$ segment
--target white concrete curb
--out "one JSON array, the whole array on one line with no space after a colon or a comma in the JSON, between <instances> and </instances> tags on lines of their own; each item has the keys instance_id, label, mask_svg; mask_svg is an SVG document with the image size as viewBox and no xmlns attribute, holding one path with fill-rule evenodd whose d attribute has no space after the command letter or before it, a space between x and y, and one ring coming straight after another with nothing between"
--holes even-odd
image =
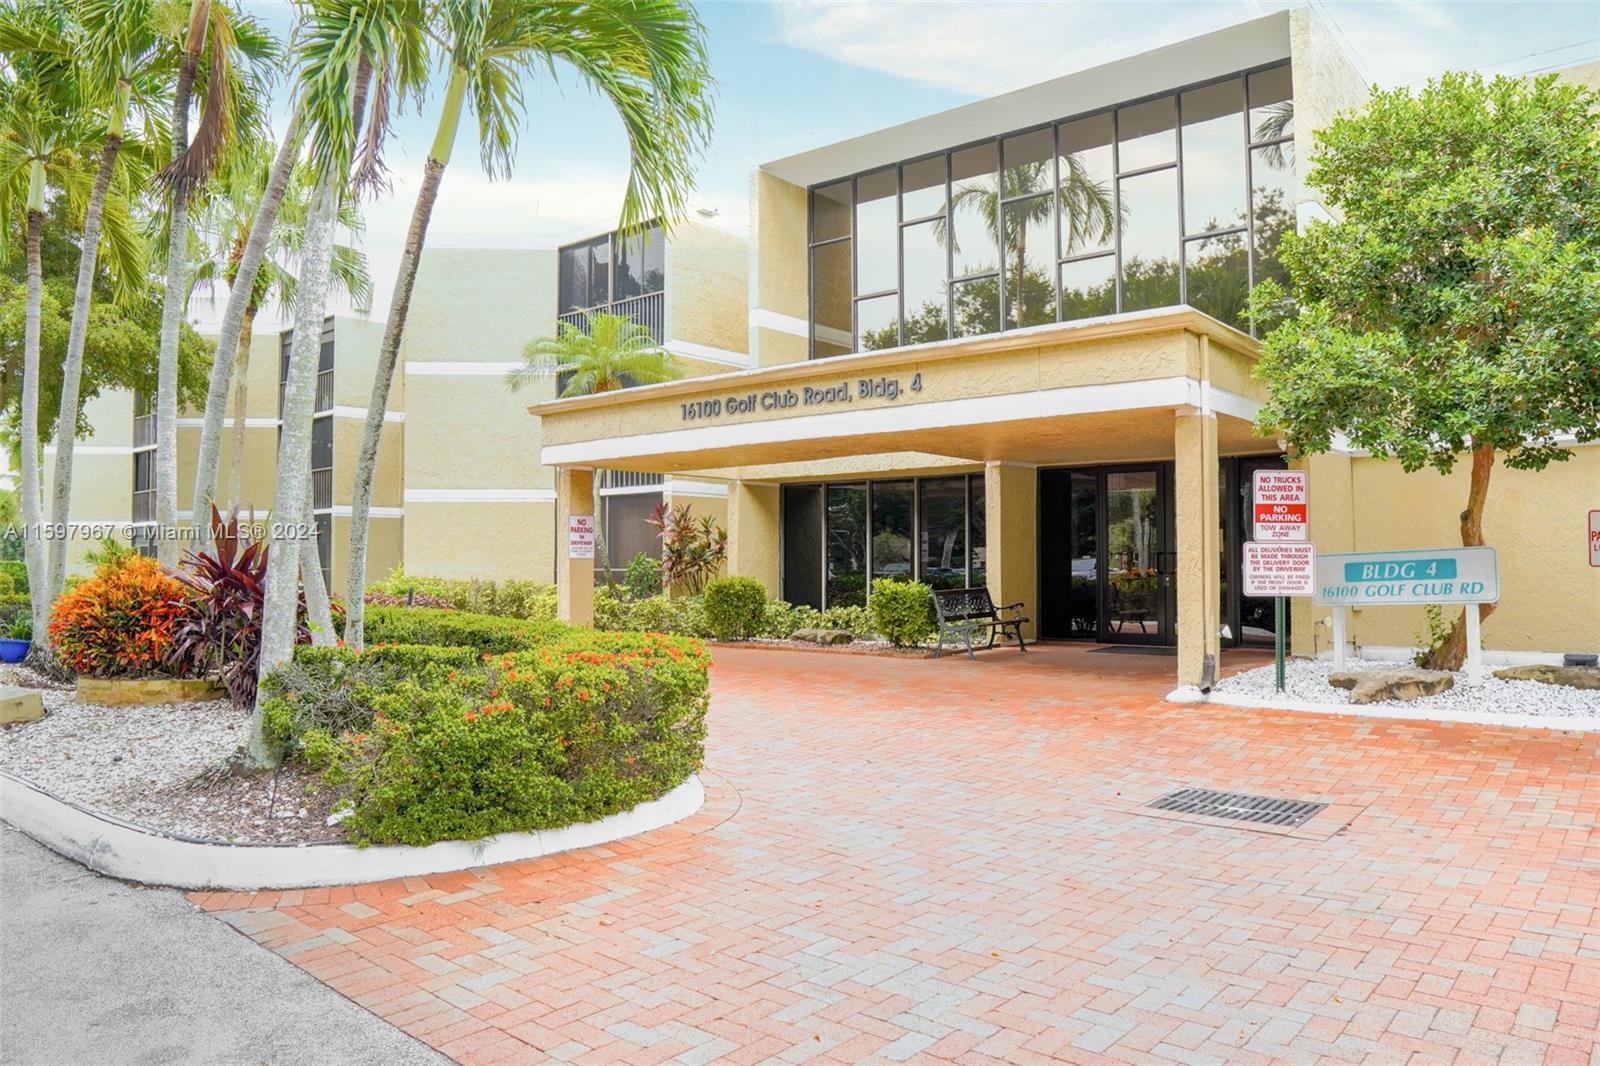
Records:
<instances>
[{"instance_id":1,"label":"white concrete curb","mask_svg":"<svg viewBox=\"0 0 1600 1066\"><path fill-rule=\"evenodd\" d=\"M1185 704L1209 704L1242 708L1277 710L1295 712L1497 727L1531 728L1581 732L1600 731L1600 716L1562 716L1493 712L1470 713L1466 712L1444 713L1434 709L1340 703L1325 703L1288 697L1263 697L1232 693L1203 693L1193 686L1184 686L1167 693L1166 702Z\"/></svg>"},{"instance_id":2,"label":"white concrete curb","mask_svg":"<svg viewBox=\"0 0 1600 1066\"><path fill-rule=\"evenodd\" d=\"M0 818L41 843L97 872L130 881L179 887L240 890L283 889L359 883L453 871L526 859L608 843L669 825L697 812L705 801L704 787L696 774L660 798L601 819L552 830L503 834L475 841L446 841L423 847L397 846L360 847L335 843L293 845L239 844L191 839L159 833L61 799L0 770Z\"/></svg>"}]
</instances>

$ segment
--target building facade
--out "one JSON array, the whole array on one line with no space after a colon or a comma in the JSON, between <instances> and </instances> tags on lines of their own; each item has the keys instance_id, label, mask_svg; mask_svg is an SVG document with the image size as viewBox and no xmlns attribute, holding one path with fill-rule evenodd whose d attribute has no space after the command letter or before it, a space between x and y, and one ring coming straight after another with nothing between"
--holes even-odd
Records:
<instances>
[{"instance_id":1,"label":"building facade","mask_svg":"<svg viewBox=\"0 0 1600 1066\"><path fill-rule=\"evenodd\" d=\"M1214 675L1223 648L1273 639L1271 603L1242 596L1239 574L1251 472L1287 465L1279 443L1254 429L1265 391L1252 372L1258 349L1241 312L1252 284L1277 274L1281 234L1328 212L1303 186L1312 132L1366 97L1352 66L1304 10L1279 14L761 166L751 179L750 369L609 395L536 404L544 464L557 468L557 511L566 516L594 510L596 479L645 470L728 485L729 570L761 579L772 595L821 606L864 602L873 578L921 579L935 586L986 584L998 603L1022 602L1036 636L1176 647L1179 681L1201 685ZM1583 555L1585 508L1600 506L1600 449L1590 446L1540 475L1499 472L1488 521L1509 595L1483 630L1487 647L1518 655L1600 646L1600 577ZM1322 551L1450 545L1466 475L1444 478L1345 452L1310 460L1312 537ZM1354 618L1352 639L1365 650L1410 647L1421 613L1389 608ZM588 619L593 575L589 560L567 557L564 537L558 567L564 616ZM1297 600L1289 623L1296 652L1328 648L1324 614ZM1537 532L1513 505L1532 493L1572 503ZM1530 554L1516 535L1533 536L1551 550Z\"/></svg>"},{"instance_id":2,"label":"building facade","mask_svg":"<svg viewBox=\"0 0 1600 1066\"><path fill-rule=\"evenodd\" d=\"M372 498L367 574L375 581L402 564L412 573L449 577L554 580L554 476L538 462L539 428L524 414L528 401L554 397L562 382L551 376L515 392L506 383L530 340L556 333L559 321L581 326L591 310L631 315L693 376L749 365L744 342L746 251L745 240L700 222L683 222L664 235L657 226L629 238L605 233L564 247L521 250L429 249L424 255L386 412ZM330 315L322 336L313 428L311 481L323 571L335 595L344 590L355 469L382 337L381 320ZM98 397L85 409L94 433L77 444L72 513L80 531L132 528L134 543L147 551L154 524L155 419L147 399L119 389ZM273 505L282 391L291 335L286 331L256 331L245 366L246 412L240 428L232 395L225 424L217 498L229 499L229 474L235 452L242 455L237 503L263 517ZM644 519L664 498L725 519L726 486L649 474L615 474L604 480L602 508L621 569L635 550L655 551ZM179 519L193 520L192 489L202 412L182 410L178 427ZM80 573L93 540L74 539L71 564Z\"/></svg>"}]
</instances>

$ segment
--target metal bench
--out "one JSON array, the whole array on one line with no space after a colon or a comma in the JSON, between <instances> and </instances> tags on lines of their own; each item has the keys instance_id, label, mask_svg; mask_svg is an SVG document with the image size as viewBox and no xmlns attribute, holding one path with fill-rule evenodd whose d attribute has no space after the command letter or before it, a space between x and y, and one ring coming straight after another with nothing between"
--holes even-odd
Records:
<instances>
[{"instance_id":1,"label":"metal bench","mask_svg":"<svg viewBox=\"0 0 1600 1066\"><path fill-rule=\"evenodd\" d=\"M996 607L986 587L933 590L938 623L938 633L934 657L940 657L947 636L963 642L969 659L974 657L974 633L987 638L985 649L993 648L997 635L1015 639L1020 652L1026 653L1026 644L1021 629L1030 619L1015 612L1023 606L1022 602Z\"/></svg>"}]
</instances>

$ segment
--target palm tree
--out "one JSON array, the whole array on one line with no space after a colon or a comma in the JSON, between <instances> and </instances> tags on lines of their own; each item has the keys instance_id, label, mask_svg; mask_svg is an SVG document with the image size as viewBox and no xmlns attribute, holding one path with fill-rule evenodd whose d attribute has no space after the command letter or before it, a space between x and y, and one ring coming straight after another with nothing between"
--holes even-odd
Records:
<instances>
[{"instance_id":1,"label":"palm tree","mask_svg":"<svg viewBox=\"0 0 1600 1066\"><path fill-rule=\"evenodd\" d=\"M0 73L0 222L0 258L10 255L10 223L20 215L25 233L27 282L22 392L20 418L21 499L23 519L30 529L23 541L31 588L38 589L31 600L36 632L45 632L52 600L48 560L44 549L38 409L42 300L41 235L49 189L65 197L71 216L81 219L87 212L100 169L87 163L100 154L103 128L84 106L81 85L69 62L49 51L12 51ZM123 190L109 188L102 198L104 227L114 274L122 285L142 285L144 268L142 238L132 222ZM58 456L70 452L77 428L75 399L72 418L65 437L58 441ZM48 641L38 641L34 658L42 667L50 664Z\"/></svg>"},{"instance_id":2,"label":"palm tree","mask_svg":"<svg viewBox=\"0 0 1600 1066\"><path fill-rule=\"evenodd\" d=\"M1292 128L1294 116L1294 101L1290 99L1268 105L1263 109L1263 116L1257 123L1252 133L1252 140L1257 142L1281 138L1287 135ZM1260 149L1262 161L1272 168L1280 170L1286 169L1292 164L1294 147L1293 141L1283 141Z\"/></svg>"},{"instance_id":3,"label":"palm tree","mask_svg":"<svg viewBox=\"0 0 1600 1066\"><path fill-rule=\"evenodd\" d=\"M710 136L712 113L710 74L703 25L684 0L594 0L581 4L532 5L512 0L453 0L440 6L438 22L428 28L448 64L449 74L436 136L425 165L381 346L355 473L346 593L346 643L359 648L363 641L363 598L372 485L387 403L422 248L442 177L451 155L462 107L469 96L478 121L482 165L493 175L509 175L516 139L515 112L523 110L522 78L563 61L617 110L631 147L631 169L619 224L627 230L657 216L666 224L682 213L691 189L694 165Z\"/></svg>"},{"instance_id":4,"label":"palm tree","mask_svg":"<svg viewBox=\"0 0 1600 1066\"><path fill-rule=\"evenodd\" d=\"M311 428L322 324L330 282L334 224L345 189L371 84L394 78L399 92L409 88L417 74L419 12L415 0L317 0L309 9L298 31L297 63L302 117L310 138L310 174L314 186L300 244L300 266L293 304L293 328L284 396L273 515L274 529L265 583L259 676L263 677L290 658L295 640L299 575L307 549L297 531L309 525ZM249 759L256 766L274 766L279 756L265 738L259 696L252 719Z\"/></svg>"},{"instance_id":5,"label":"palm tree","mask_svg":"<svg viewBox=\"0 0 1600 1066\"><path fill-rule=\"evenodd\" d=\"M157 373L156 408L156 520L159 529L177 529L177 476L178 340L188 295L189 206L192 193L206 182L229 147L254 135L260 117L256 106L268 96L260 71L276 57L277 45L248 18L213 0L190 0L189 19L183 37L172 103L171 131L173 160L159 174L169 193L165 279ZM189 138L189 109L197 85L204 91L195 137ZM158 540L158 554L165 564L176 562L177 541L168 535ZM199 64L204 52L208 61L203 73ZM150 0L134 0L147 7Z\"/></svg>"},{"instance_id":6,"label":"palm tree","mask_svg":"<svg viewBox=\"0 0 1600 1066\"><path fill-rule=\"evenodd\" d=\"M214 359L199 449L194 494L197 514L214 500L218 478L223 424L228 404L229 377L233 377L234 446L230 458L225 499L239 506L248 394L248 369L254 321L262 308L270 303L292 307L297 282L294 263L301 249L311 201L311 181L305 166L293 166L300 140L291 126L273 159L261 152L221 172L199 228L210 236L214 252L196 271L196 287L213 287L222 280L230 286L226 315L237 311L226 361L223 350L231 328L226 316ZM364 313L370 304L373 289L365 255L355 245L334 243L330 260L330 284ZM338 230L358 237L365 225L354 201L343 200L334 224Z\"/></svg>"},{"instance_id":7,"label":"palm tree","mask_svg":"<svg viewBox=\"0 0 1600 1066\"><path fill-rule=\"evenodd\" d=\"M659 346L650 331L629 316L600 313L587 314L585 328L559 321L557 336L533 339L523 350L525 365L507 375L507 385L515 391L535 380L555 376L568 376L560 394L565 397L595 394L638 385L655 384L680 378L684 375L676 357Z\"/></svg>"}]
</instances>

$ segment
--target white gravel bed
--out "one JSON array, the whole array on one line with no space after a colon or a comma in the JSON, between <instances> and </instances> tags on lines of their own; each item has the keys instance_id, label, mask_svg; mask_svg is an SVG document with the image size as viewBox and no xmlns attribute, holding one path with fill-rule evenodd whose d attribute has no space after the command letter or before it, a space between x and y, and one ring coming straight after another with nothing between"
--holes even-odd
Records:
<instances>
[{"instance_id":1,"label":"white gravel bed","mask_svg":"<svg viewBox=\"0 0 1600 1066\"><path fill-rule=\"evenodd\" d=\"M1600 692L1532 681L1506 681L1489 676L1477 686L1467 685L1464 674L1457 672L1453 687L1440 694L1407 701L1387 700L1364 705L1371 708L1388 707L1437 712L1444 718L1478 714L1512 714L1554 718L1600 718ZM1324 704L1349 704L1349 692L1327 683L1333 668L1331 659L1291 658L1286 664L1285 697ZM1269 665L1226 677L1214 685L1214 693L1270 699L1280 698L1275 690L1275 668ZM1409 664L1348 658L1344 669L1351 671L1402 669Z\"/></svg>"},{"instance_id":2,"label":"white gravel bed","mask_svg":"<svg viewBox=\"0 0 1600 1066\"><path fill-rule=\"evenodd\" d=\"M306 794L305 782L294 772L227 778L206 790L192 790L189 783L203 771L217 767L248 740L250 715L224 700L161 705L106 706L80 702L70 688L43 687L35 674L7 669L0 673L0 681L38 688L47 712L43 720L0 728L0 768L57 796L144 826L190 837L242 841L281 841L337 838L343 834L325 826L326 803Z\"/></svg>"}]
</instances>

